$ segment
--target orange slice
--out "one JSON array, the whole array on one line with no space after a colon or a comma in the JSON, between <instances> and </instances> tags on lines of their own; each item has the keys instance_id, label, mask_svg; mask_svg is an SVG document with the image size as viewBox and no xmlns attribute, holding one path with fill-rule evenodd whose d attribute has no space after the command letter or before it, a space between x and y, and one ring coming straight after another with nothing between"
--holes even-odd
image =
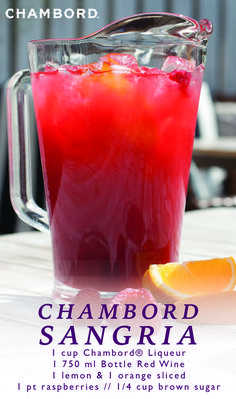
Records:
<instances>
[{"instance_id":1,"label":"orange slice","mask_svg":"<svg viewBox=\"0 0 236 399\"><path fill-rule=\"evenodd\" d=\"M225 291L229 291L233 289L236 283L236 265L234 260L231 256L227 258L218 258L206 260L191 261L182 263L169 263L162 265L150 265L143 278L143 287L149 289L152 294L157 301L168 303L173 303L177 300L186 298L192 296L208 294Z\"/></svg>"}]
</instances>

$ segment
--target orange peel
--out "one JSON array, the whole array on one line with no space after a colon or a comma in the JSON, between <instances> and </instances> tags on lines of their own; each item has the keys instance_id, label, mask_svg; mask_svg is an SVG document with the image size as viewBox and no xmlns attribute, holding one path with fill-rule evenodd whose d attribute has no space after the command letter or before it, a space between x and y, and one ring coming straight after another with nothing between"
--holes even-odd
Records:
<instances>
[{"instance_id":1,"label":"orange peel","mask_svg":"<svg viewBox=\"0 0 236 399\"><path fill-rule=\"evenodd\" d=\"M191 296L204 295L233 290L236 283L236 265L233 257L229 257L225 258L217 258L205 260L198 260L179 263L169 263L161 265L154 264L149 266L143 277L143 287L149 290L157 301L164 303L173 303L177 301Z\"/></svg>"}]
</instances>

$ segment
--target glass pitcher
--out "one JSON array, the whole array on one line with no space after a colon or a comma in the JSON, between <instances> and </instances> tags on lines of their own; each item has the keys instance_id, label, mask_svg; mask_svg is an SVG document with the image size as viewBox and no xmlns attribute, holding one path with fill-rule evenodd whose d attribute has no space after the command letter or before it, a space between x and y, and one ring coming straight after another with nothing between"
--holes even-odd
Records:
<instances>
[{"instance_id":1,"label":"glass pitcher","mask_svg":"<svg viewBox=\"0 0 236 399\"><path fill-rule=\"evenodd\" d=\"M178 15L163 13L152 13L132 16L109 25L96 33L81 39L43 40L28 42L28 50L30 70L18 71L11 79L8 86L8 106L10 189L11 201L16 212L22 220L39 230L50 231L51 235L55 277L54 296L62 298L71 298L83 287L93 287L105 297L128 287L138 288L142 286L142 278L149 265L177 261L191 160L200 91L203 77L208 39L212 31L211 23L207 20L198 21ZM47 212L33 202L29 150L30 129L29 122L29 97L32 87L47 207Z\"/></svg>"}]
</instances>

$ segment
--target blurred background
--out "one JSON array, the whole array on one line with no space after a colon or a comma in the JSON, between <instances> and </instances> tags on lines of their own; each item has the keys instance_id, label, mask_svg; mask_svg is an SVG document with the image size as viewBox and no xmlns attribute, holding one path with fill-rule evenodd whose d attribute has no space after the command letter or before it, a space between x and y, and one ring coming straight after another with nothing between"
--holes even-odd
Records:
<instances>
[{"instance_id":1,"label":"blurred background","mask_svg":"<svg viewBox=\"0 0 236 399\"><path fill-rule=\"evenodd\" d=\"M28 68L27 49L27 42L35 39L58 38L75 38L84 36L92 33L115 20L134 14L144 12L169 12L181 14L197 19L208 18L213 22L214 30L209 42L206 69L199 111L189 189L187 199L186 210L214 206L235 206L236 182L236 76L235 70L236 60L235 44L236 32L235 16L236 12L236 0L36 0L1 0L0 9L0 52L1 56L0 77L0 234L29 230L30 228L18 219L12 208L9 197L6 104L5 98L7 81L18 70ZM34 193L36 202L40 205L44 205L44 198L40 163L36 142L33 155L34 163L33 177L35 182ZM63 13L67 9L77 10L86 9L86 18L70 18L71 12L59 18L53 18L52 13L55 8L61 9ZM46 10L50 8L51 18L39 17L39 8ZM98 12L96 18L88 18L87 11L90 7ZM29 16L30 9L34 12Z\"/></svg>"}]
</instances>

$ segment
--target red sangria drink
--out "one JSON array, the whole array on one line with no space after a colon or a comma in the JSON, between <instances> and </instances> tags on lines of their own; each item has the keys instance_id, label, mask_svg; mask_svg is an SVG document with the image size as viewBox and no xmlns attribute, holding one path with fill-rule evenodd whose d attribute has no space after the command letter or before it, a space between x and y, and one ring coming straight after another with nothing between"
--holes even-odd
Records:
<instances>
[{"instance_id":1,"label":"red sangria drink","mask_svg":"<svg viewBox=\"0 0 236 399\"><path fill-rule=\"evenodd\" d=\"M140 287L143 274L150 264L176 261L178 257L180 238L191 160L199 97L204 67L176 56L168 56L161 69L139 66L134 56L126 54L111 53L101 57L94 63L83 65L61 65L57 67L48 65L43 71L33 72L31 76L46 195L52 240L56 282L78 289L89 286L102 291L118 291L127 287Z\"/></svg>"}]
</instances>

